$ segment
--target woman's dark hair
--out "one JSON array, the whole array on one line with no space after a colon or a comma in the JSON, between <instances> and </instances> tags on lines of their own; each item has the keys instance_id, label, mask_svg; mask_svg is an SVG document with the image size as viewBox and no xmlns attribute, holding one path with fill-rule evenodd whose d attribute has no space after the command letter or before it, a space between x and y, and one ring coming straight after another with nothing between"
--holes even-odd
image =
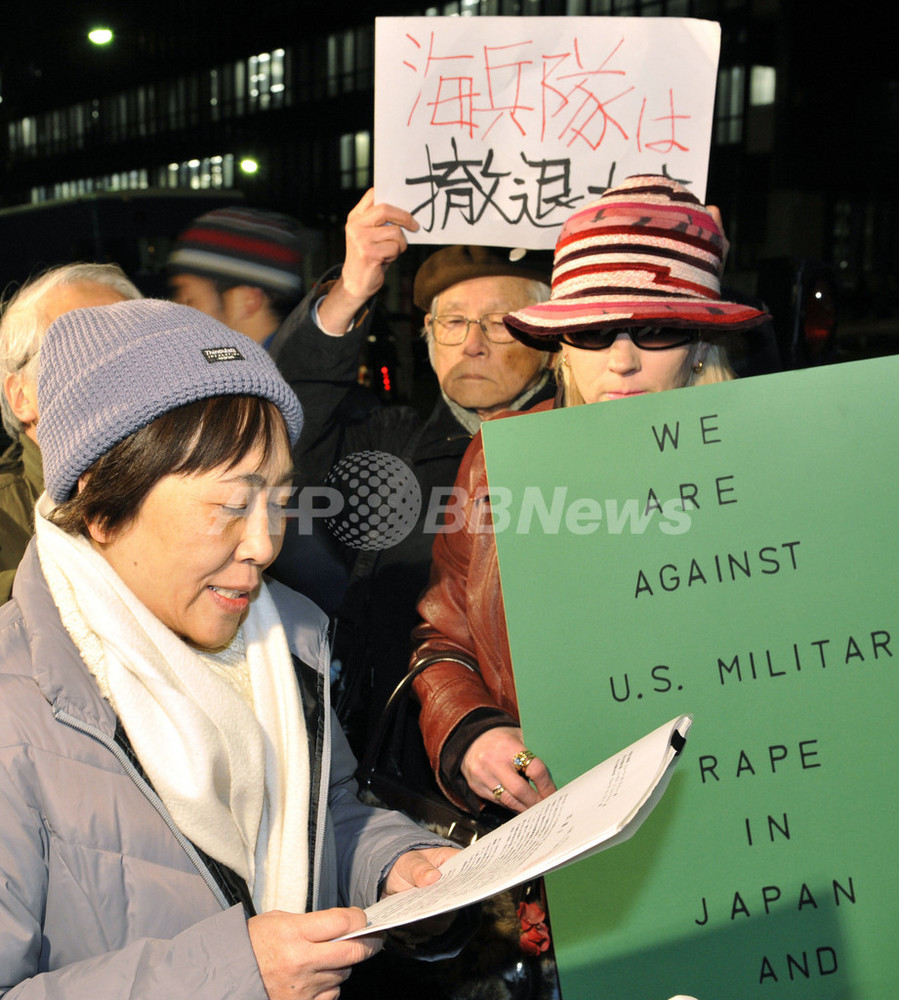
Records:
<instances>
[{"instance_id":1,"label":"woman's dark hair","mask_svg":"<svg viewBox=\"0 0 899 1000\"><path fill-rule=\"evenodd\" d=\"M234 395L200 400L167 412L112 447L87 470L84 488L54 510L49 517L56 525L71 534L87 534L87 525L92 524L109 533L124 529L135 519L144 500L152 488L167 474L186 475L207 472L219 467L234 468L258 445L267 453L273 449L280 436L287 443L288 433L283 416L275 404L261 397Z\"/></svg>"}]
</instances>

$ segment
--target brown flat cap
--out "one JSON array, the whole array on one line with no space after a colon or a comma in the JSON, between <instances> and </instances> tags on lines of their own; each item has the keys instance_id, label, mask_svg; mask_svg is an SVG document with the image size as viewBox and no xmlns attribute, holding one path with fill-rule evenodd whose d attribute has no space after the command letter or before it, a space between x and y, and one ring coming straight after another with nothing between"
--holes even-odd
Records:
<instances>
[{"instance_id":1,"label":"brown flat cap","mask_svg":"<svg viewBox=\"0 0 899 1000\"><path fill-rule=\"evenodd\" d=\"M508 276L540 281L549 284L553 256L547 251L526 251L495 247L453 245L437 251L427 258L418 271L414 280L413 297L414 303L424 312L429 312L434 297L451 286L475 278Z\"/></svg>"}]
</instances>

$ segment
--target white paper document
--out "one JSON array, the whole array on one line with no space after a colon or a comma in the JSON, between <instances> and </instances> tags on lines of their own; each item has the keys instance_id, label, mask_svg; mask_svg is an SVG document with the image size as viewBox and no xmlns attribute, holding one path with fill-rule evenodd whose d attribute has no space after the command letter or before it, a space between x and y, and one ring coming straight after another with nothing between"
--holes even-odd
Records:
<instances>
[{"instance_id":1,"label":"white paper document","mask_svg":"<svg viewBox=\"0 0 899 1000\"><path fill-rule=\"evenodd\" d=\"M541 802L476 841L441 867L441 878L432 885L392 895L367 908L367 927L346 937L361 936L457 909L559 868L630 838L654 807L664 791L693 719L689 715L675 718L572 781Z\"/></svg>"}]
</instances>

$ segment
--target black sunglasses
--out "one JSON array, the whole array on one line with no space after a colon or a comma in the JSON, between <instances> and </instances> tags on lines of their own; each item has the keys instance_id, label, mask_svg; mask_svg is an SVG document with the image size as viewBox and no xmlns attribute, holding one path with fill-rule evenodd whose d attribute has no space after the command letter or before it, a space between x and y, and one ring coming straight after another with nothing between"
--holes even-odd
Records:
<instances>
[{"instance_id":1,"label":"black sunglasses","mask_svg":"<svg viewBox=\"0 0 899 1000\"><path fill-rule=\"evenodd\" d=\"M603 350L610 347L619 334L626 333L640 350L664 350L682 346L696 341L699 336L699 331L664 327L645 326L638 328L613 328L570 331L561 335L561 341L571 347L586 350Z\"/></svg>"}]
</instances>

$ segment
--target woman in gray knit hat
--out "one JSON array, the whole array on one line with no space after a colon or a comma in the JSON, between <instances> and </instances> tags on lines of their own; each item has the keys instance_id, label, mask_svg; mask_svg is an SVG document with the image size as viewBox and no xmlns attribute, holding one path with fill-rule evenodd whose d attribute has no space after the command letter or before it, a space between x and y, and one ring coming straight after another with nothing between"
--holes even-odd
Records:
<instances>
[{"instance_id":1,"label":"woman in gray knit hat","mask_svg":"<svg viewBox=\"0 0 899 1000\"><path fill-rule=\"evenodd\" d=\"M353 965L379 950L380 938L334 939L365 926L362 907L387 894L434 881L453 848L396 814L368 808L356 799L352 756L328 709L326 618L305 598L264 582L262 573L278 553L292 472L290 450L303 424L299 404L262 347L192 308L145 299L67 313L52 325L43 344L38 381L39 424L46 488L36 510L37 529L17 575L13 599L0 610L0 989L18 997L129 997L204 1000L334 996Z\"/></svg>"}]
</instances>

